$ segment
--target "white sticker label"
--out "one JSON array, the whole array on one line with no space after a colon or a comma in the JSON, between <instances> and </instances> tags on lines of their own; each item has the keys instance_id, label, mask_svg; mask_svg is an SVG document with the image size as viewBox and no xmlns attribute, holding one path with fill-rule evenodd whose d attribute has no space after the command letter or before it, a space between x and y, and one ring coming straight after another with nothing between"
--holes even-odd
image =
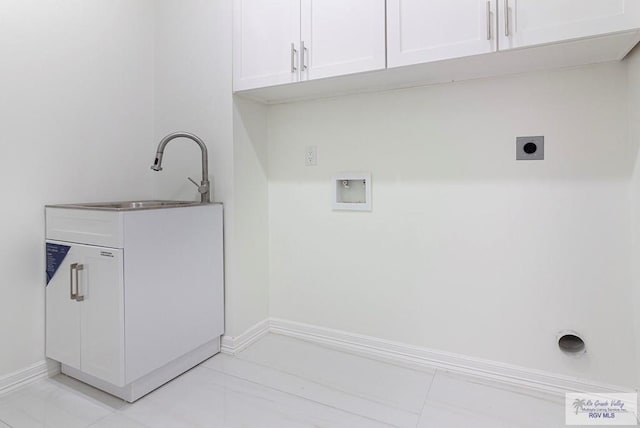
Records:
<instances>
[{"instance_id":1,"label":"white sticker label","mask_svg":"<svg viewBox=\"0 0 640 428\"><path fill-rule=\"evenodd\" d=\"M637 412L638 405L637 400L637 393L566 393L565 405L566 425L577 425L634 426L638 425Z\"/></svg>"}]
</instances>

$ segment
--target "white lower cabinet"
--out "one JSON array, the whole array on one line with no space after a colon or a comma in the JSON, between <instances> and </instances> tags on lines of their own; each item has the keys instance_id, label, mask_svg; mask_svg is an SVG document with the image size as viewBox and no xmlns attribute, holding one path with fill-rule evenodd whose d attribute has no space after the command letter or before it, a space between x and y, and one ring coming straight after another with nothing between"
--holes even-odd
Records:
<instances>
[{"instance_id":1,"label":"white lower cabinet","mask_svg":"<svg viewBox=\"0 0 640 428\"><path fill-rule=\"evenodd\" d=\"M118 386L125 386L124 357L124 290L122 250L110 248L53 241L47 241L46 245L48 274L51 271L51 278L46 286L46 307L47 313L46 336L47 355L64 364ZM58 255L65 255L63 259L58 259Z\"/></svg>"},{"instance_id":2,"label":"white lower cabinet","mask_svg":"<svg viewBox=\"0 0 640 428\"><path fill-rule=\"evenodd\" d=\"M223 283L223 227L222 204L208 204L189 207L124 211L73 209L63 206L46 207L46 356L62 364L62 372L126 400L134 401L144 395L218 352L224 328Z\"/></svg>"}]
</instances>

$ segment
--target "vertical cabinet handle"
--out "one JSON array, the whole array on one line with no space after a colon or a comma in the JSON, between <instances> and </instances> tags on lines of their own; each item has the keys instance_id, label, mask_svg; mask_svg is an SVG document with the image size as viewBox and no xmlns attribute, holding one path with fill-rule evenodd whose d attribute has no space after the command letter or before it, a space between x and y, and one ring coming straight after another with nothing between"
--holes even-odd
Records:
<instances>
[{"instance_id":1,"label":"vertical cabinet handle","mask_svg":"<svg viewBox=\"0 0 640 428\"><path fill-rule=\"evenodd\" d=\"M505 20L505 37L509 37L509 26L510 28L509 21L509 0L504 0L504 11L505 17L504 22Z\"/></svg>"},{"instance_id":2,"label":"vertical cabinet handle","mask_svg":"<svg viewBox=\"0 0 640 428\"><path fill-rule=\"evenodd\" d=\"M84 270L84 266L82 264L78 264L75 269L75 273L76 291L76 297L75 301L80 302L84 300L84 296L80 294L80 290L79 271Z\"/></svg>"},{"instance_id":3,"label":"vertical cabinet handle","mask_svg":"<svg viewBox=\"0 0 640 428\"><path fill-rule=\"evenodd\" d=\"M307 53L308 51L305 45L304 41L301 41L301 71L304 71L308 69L308 67L306 63Z\"/></svg>"},{"instance_id":4,"label":"vertical cabinet handle","mask_svg":"<svg viewBox=\"0 0 640 428\"><path fill-rule=\"evenodd\" d=\"M487 2L486 16L487 36L487 40L491 40L492 38L491 17L491 1L489 0Z\"/></svg>"},{"instance_id":5,"label":"vertical cabinet handle","mask_svg":"<svg viewBox=\"0 0 640 428\"><path fill-rule=\"evenodd\" d=\"M82 264L74 263L70 265L70 296L71 300L74 300L79 302L84 300L84 296L79 294L79 271L83 270L84 266ZM75 282L75 288L73 287Z\"/></svg>"},{"instance_id":6,"label":"vertical cabinet handle","mask_svg":"<svg viewBox=\"0 0 640 428\"><path fill-rule=\"evenodd\" d=\"M74 273L78 265L77 263L74 263L70 265L70 299L72 300L76 300L77 296L77 294L74 289Z\"/></svg>"},{"instance_id":7,"label":"vertical cabinet handle","mask_svg":"<svg viewBox=\"0 0 640 428\"><path fill-rule=\"evenodd\" d=\"M296 57L297 51L295 48L295 47L294 43L291 43L290 62L291 60L291 73L295 73L297 71L296 62Z\"/></svg>"}]
</instances>

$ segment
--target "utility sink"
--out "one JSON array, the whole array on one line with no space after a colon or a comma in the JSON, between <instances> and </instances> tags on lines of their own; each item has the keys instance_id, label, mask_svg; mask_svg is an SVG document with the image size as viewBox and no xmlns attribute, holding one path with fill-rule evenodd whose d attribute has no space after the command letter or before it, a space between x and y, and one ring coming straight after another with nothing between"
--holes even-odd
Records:
<instances>
[{"instance_id":1,"label":"utility sink","mask_svg":"<svg viewBox=\"0 0 640 428\"><path fill-rule=\"evenodd\" d=\"M79 209L110 211L121 211L144 210L165 208L184 207L202 205L202 202L190 201L155 200L154 200L146 200L142 201L132 201L110 202L84 203L56 205L51 205L50 207L60 208Z\"/></svg>"},{"instance_id":2,"label":"utility sink","mask_svg":"<svg viewBox=\"0 0 640 428\"><path fill-rule=\"evenodd\" d=\"M123 202L83 203L45 207L46 265L46 356L61 363L61 372L130 402L134 401L218 352L224 331L223 256L223 204L188 201L136 200Z\"/></svg>"}]
</instances>

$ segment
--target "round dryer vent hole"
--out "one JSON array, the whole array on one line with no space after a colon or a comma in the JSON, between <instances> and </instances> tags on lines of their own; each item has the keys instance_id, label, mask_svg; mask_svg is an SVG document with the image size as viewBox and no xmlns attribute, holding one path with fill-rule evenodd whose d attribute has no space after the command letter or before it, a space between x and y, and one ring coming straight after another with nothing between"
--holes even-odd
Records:
<instances>
[{"instance_id":1,"label":"round dryer vent hole","mask_svg":"<svg viewBox=\"0 0 640 428\"><path fill-rule=\"evenodd\" d=\"M584 340L579 336L575 333L567 333L569 334L564 334L559 337L558 344L560 350L569 354L577 354L585 352L586 348Z\"/></svg>"},{"instance_id":2,"label":"round dryer vent hole","mask_svg":"<svg viewBox=\"0 0 640 428\"><path fill-rule=\"evenodd\" d=\"M527 143L523 146L524 153L525 152L527 154L534 154L537 150L537 146L535 143L531 142Z\"/></svg>"}]
</instances>

